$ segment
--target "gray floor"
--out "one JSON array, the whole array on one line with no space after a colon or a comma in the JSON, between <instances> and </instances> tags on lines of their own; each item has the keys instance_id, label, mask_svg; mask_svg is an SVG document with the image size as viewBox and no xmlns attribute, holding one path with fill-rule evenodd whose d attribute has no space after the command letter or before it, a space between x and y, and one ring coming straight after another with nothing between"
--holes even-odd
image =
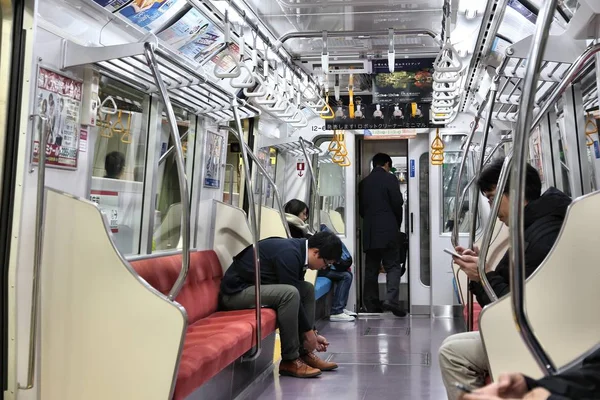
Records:
<instances>
[{"instance_id":1,"label":"gray floor","mask_svg":"<svg viewBox=\"0 0 600 400\"><path fill-rule=\"evenodd\" d=\"M405 318L396 318L389 314L385 314L381 317L363 317L353 323L335 323L327 322L320 332L330 341L329 352L318 354L323 358L339 363L339 370L323 373L320 377L311 379L301 379L279 376L277 368L248 393L247 399L280 399L287 400L302 399L351 400L374 399L382 400L417 399L441 400L446 398L437 362L437 350L444 339L450 334L463 331L464 321L456 319L433 319L423 316L416 316Z\"/></svg>"}]
</instances>

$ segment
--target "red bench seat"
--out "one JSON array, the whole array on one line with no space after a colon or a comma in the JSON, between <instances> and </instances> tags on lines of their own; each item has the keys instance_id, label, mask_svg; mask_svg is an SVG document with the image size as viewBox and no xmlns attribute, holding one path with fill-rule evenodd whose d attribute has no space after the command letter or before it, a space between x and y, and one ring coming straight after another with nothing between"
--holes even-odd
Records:
<instances>
[{"instance_id":1,"label":"red bench seat","mask_svg":"<svg viewBox=\"0 0 600 400\"><path fill-rule=\"evenodd\" d=\"M190 253L190 269L184 285L176 301L184 307L188 315L188 326L179 368L174 396L175 400L184 399L196 389L216 375L256 345L255 331L256 327L255 310L217 311L219 289L222 276L222 269L217 256L212 250ZM182 255L175 255L141 260L130 262L135 270L153 287L165 295L170 291L180 272ZM265 338L276 330L276 313L271 309L262 309L262 338Z\"/></svg>"}]
</instances>

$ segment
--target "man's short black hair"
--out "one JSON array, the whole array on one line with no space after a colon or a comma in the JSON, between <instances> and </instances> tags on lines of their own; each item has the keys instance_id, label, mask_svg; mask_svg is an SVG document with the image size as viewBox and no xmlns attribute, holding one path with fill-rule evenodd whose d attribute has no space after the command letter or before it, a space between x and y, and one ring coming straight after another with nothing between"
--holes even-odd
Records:
<instances>
[{"instance_id":1,"label":"man's short black hair","mask_svg":"<svg viewBox=\"0 0 600 400\"><path fill-rule=\"evenodd\" d=\"M392 165L392 161L391 157L387 154L383 153L379 153L374 156L372 160L373 168L380 167L384 167L388 162L391 168Z\"/></svg>"},{"instance_id":2,"label":"man's short black hair","mask_svg":"<svg viewBox=\"0 0 600 400\"><path fill-rule=\"evenodd\" d=\"M336 234L331 232L323 231L324 232L319 232L312 236L308 240L308 248L315 248L319 250L320 258L333 262L337 262L341 259L342 251L342 242Z\"/></svg>"},{"instance_id":3,"label":"man's short black hair","mask_svg":"<svg viewBox=\"0 0 600 400\"><path fill-rule=\"evenodd\" d=\"M114 151L107 154L105 158L105 169L107 178L118 179L123 170L125 166L125 158L124 154L118 151Z\"/></svg>"},{"instance_id":4,"label":"man's short black hair","mask_svg":"<svg viewBox=\"0 0 600 400\"><path fill-rule=\"evenodd\" d=\"M482 170L477 182L478 187L483 194L491 192L495 190L498 183L501 171L504 163L504 159L499 159L492 162ZM526 165L526 176L525 199L529 202L536 200L541 196L542 183L539 174L535 168L529 164ZM508 193L510 188L510 174L509 176L504 190L504 194Z\"/></svg>"}]
</instances>

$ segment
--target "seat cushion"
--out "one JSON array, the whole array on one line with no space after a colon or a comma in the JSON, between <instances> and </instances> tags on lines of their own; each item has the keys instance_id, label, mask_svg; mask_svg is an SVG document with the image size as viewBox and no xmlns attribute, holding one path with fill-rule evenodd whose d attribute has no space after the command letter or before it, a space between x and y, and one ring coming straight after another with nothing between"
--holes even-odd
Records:
<instances>
[{"instance_id":1,"label":"seat cushion","mask_svg":"<svg viewBox=\"0 0 600 400\"><path fill-rule=\"evenodd\" d=\"M316 300L324 296L330 291L332 287L332 283L330 279L325 277L317 277L315 284L315 298Z\"/></svg>"},{"instance_id":2,"label":"seat cushion","mask_svg":"<svg viewBox=\"0 0 600 400\"><path fill-rule=\"evenodd\" d=\"M184 307L188 315L188 321L190 325L201 319L210 315L217 310L222 270L218 257L214 251L200 251L190 253L190 264L189 271L182 289L175 300ZM181 271L182 255L175 255L134 261L130 263L141 277L157 290L166 295L170 292Z\"/></svg>"},{"instance_id":3,"label":"seat cushion","mask_svg":"<svg viewBox=\"0 0 600 400\"><path fill-rule=\"evenodd\" d=\"M239 310L237 311L217 312L189 326L186 334L183 352L181 359L174 398L176 400L183 399L249 350L257 343L254 334L256 326L255 315L255 310ZM263 339L275 331L276 325L276 314L274 310L262 308L261 335Z\"/></svg>"}]
</instances>

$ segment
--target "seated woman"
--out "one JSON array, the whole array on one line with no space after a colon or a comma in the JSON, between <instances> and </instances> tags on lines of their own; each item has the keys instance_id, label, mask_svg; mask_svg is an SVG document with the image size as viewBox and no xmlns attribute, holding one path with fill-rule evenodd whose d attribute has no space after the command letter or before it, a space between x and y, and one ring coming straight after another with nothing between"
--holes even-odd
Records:
<instances>
[{"instance_id":1,"label":"seated woman","mask_svg":"<svg viewBox=\"0 0 600 400\"><path fill-rule=\"evenodd\" d=\"M306 222L308 218L308 206L302 201L297 199L293 199L284 205L284 209L286 218L290 231L291 237L296 238L308 238L314 234L314 233L310 231L309 226Z\"/></svg>"},{"instance_id":2,"label":"seated woman","mask_svg":"<svg viewBox=\"0 0 600 400\"><path fill-rule=\"evenodd\" d=\"M326 277L335 283L334 295L330 315L330 321L337 322L350 322L354 321L357 314L345 309L352 283L353 278L352 273L348 270L352 264L352 260L349 256L349 261L343 257L341 261L332 265L325 269L318 272L318 276ZM302 200L294 199L285 204L284 209L290 230L291 236L295 238L307 238L313 235L306 223L309 213L308 206ZM342 245L345 253L349 255L349 253L343 244Z\"/></svg>"}]
</instances>

